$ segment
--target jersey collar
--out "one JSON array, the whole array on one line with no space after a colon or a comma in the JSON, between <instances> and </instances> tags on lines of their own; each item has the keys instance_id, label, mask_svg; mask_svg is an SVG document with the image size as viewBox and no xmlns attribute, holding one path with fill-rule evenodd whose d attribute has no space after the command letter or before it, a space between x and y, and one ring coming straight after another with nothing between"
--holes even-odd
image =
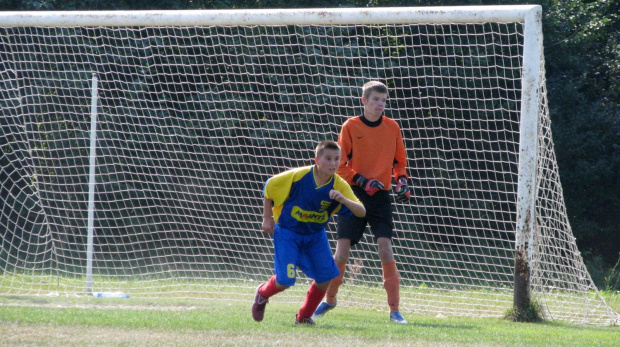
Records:
<instances>
[{"instance_id":1,"label":"jersey collar","mask_svg":"<svg viewBox=\"0 0 620 347\"><path fill-rule=\"evenodd\" d=\"M377 127L381 124L384 117L383 114L377 121L373 122L372 122L367 119L362 115L359 117L364 124L370 127Z\"/></svg>"},{"instance_id":2,"label":"jersey collar","mask_svg":"<svg viewBox=\"0 0 620 347\"><path fill-rule=\"evenodd\" d=\"M319 185L317 181L316 170L317 170L316 165L313 165L311 172L312 172L312 177L315 184L316 189L320 188L329 184L334 180L334 176L333 176L325 183L321 185Z\"/></svg>"}]
</instances>

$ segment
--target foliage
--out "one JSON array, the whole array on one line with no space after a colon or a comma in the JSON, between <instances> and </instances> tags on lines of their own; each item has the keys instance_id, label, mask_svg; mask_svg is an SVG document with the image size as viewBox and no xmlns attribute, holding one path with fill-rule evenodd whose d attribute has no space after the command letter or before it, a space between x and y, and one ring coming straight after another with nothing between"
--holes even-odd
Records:
<instances>
[{"instance_id":1,"label":"foliage","mask_svg":"<svg viewBox=\"0 0 620 347\"><path fill-rule=\"evenodd\" d=\"M605 288L604 286L605 291L611 291L609 292L616 290L616 291L620 290L620 258L619 258L615 265L610 269L607 276L605 276L604 280L605 284Z\"/></svg>"},{"instance_id":2,"label":"foliage","mask_svg":"<svg viewBox=\"0 0 620 347\"><path fill-rule=\"evenodd\" d=\"M577 243L587 263L595 264L597 256L602 258L604 271L616 260L620 243L620 180L618 175L620 167L620 38L617 34L620 30L620 3L614 0L595 1L549 1L542 5L546 8L544 21L545 51L550 111L560 174L563 183L566 206ZM598 280L599 287L604 284Z\"/></svg>"}]
</instances>

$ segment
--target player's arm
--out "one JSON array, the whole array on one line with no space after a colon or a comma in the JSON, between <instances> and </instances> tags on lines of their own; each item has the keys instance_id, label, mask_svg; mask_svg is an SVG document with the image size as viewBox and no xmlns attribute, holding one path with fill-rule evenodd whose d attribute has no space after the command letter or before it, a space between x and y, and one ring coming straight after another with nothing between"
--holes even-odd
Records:
<instances>
[{"instance_id":1,"label":"player's arm","mask_svg":"<svg viewBox=\"0 0 620 347\"><path fill-rule=\"evenodd\" d=\"M409 201L411 193L408 184L408 177L406 168L407 164L406 151L404 146L404 142L401 135L400 128L398 128L396 134L396 149L394 161L393 173L397 183L395 190L396 196L395 198L397 202L405 202Z\"/></svg>"},{"instance_id":2,"label":"player's arm","mask_svg":"<svg viewBox=\"0 0 620 347\"><path fill-rule=\"evenodd\" d=\"M407 169L407 160L406 151L400 128L397 126L394 132L396 137L396 148L394 156L393 174L395 179L397 180L402 177L408 178Z\"/></svg>"},{"instance_id":3,"label":"player's arm","mask_svg":"<svg viewBox=\"0 0 620 347\"><path fill-rule=\"evenodd\" d=\"M349 162L352 150L352 146L351 135L346 122L342 128L338 138L338 143L341 148L341 159L338 170L338 174L350 184L354 184L353 179L356 173L349 165Z\"/></svg>"},{"instance_id":4,"label":"player's arm","mask_svg":"<svg viewBox=\"0 0 620 347\"><path fill-rule=\"evenodd\" d=\"M356 217L363 218L366 214L366 210L364 206L359 202L354 201L347 198L339 191L335 189L332 189L329 194L330 198L346 206Z\"/></svg>"},{"instance_id":5,"label":"player's arm","mask_svg":"<svg viewBox=\"0 0 620 347\"><path fill-rule=\"evenodd\" d=\"M273 208L274 204L273 200L268 199L264 197L263 215L262 230L270 234L274 232L275 222L273 216Z\"/></svg>"}]
</instances>

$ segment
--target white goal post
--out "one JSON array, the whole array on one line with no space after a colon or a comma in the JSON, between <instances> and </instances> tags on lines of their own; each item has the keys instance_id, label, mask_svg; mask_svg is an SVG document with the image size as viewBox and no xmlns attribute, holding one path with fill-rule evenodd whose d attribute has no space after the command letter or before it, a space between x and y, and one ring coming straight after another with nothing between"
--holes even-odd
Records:
<instances>
[{"instance_id":1,"label":"white goal post","mask_svg":"<svg viewBox=\"0 0 620 347\"><path fill-rule=\"evenodd\" d=\"M413 196L410 204L396 204L394 249L401 277L401 310L406 314L501 316L512 307L522 308L533 299L541 304L548 319L595 324L618 324L620 316L603 301L584 266L567 218L551 133L546 94L540 5L455 7L176 11L0 12L0 229L0 295L89 294L95 292L123 292L132 297L252 300L255 286L272 274L272 250L270 237L260 231L262 185L268 177L285 169L312 163L313 149L319 140L336 138L343 121L360 113L360 86L371 79L382 80L391 89L387 115L400 122L407 149ZM375 242L369 234L353 251L338 305L386 308ZM275 298L274 302L297 302L307 279L301 272L298 285ZM330 242L334 243L334 223L329 224Z\"/></svg>"}]
</instances>

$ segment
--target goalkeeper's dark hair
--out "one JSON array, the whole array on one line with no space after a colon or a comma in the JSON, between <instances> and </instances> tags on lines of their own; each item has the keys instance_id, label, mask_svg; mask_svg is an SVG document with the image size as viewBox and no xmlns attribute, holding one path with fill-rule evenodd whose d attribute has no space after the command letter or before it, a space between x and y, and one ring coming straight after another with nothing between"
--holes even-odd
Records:
<instances>
[{"instance_id":1,"label":"goalkeeper's dark hair","mask_svg":"<svg viewBox=\"0 0 620 347\"><path fill-rule=\"evenodd\" d=\"M329 140L324 140L317 145L315 152L316 157L320 157L323 153L325 149L340 150L342 150L341 149L337 142Z\"/></svg>"},{"instance_id":2,"label":"goalkeeper's dark hair","mask_svg":"<svg viewBox=\"0 0 620 347\"><path fill-rule=\"evenodd\" d=\"M379 93L383 93L388 94L388 89L386 85L381 82L377 81L372 81L365 83L362 88L362 94L364 98L368 98L373 91Z\"/></svg>"}]
</instances>

